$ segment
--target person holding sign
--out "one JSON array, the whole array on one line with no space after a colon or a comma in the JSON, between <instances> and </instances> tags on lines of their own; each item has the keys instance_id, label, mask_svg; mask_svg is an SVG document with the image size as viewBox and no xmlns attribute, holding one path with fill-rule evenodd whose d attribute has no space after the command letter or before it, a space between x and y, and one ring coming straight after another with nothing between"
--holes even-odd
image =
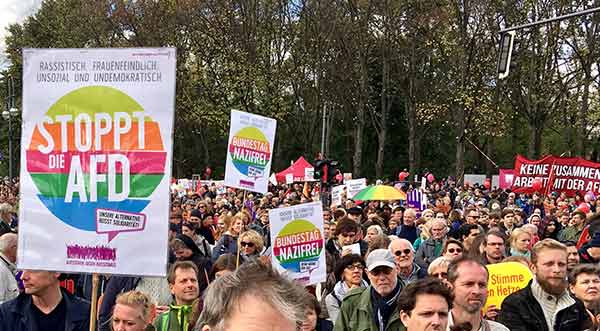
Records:
<instances>
[{"instance_id":1,"label":"person holding sign","mask_svg":"<svg viewBox=\"0 0 600 331\"><path fill-rule=\"evenodd\" d=\"M473 258L463 257L451 263L448 269L448 281L451 285L453 291L454 297L452 308L448 317L448 330L451 330L454 325L469 323L473 331L481 330L490 331L508 331L509 329L500 323L484 319L481 316L482 309L486 302L488 295L488 272L485 266L479 261Z\"/></svg>"},{"instance_id":2,"label":"person holding sign","mask_svg":"<svg viewBox=\"0 0 600 331\"><path fill-rule=\"evenodd\" d=\"M117 297L112 316L112 331L146 331L151 326L150 322L155 316L155 306L147 295L139 291L130 291L121 294Z\"/></svg>"},{"instance_id":3,"label":"person holding sign","mask_svg":"<svg viewBox=\"0 0 600 331\"><path fill-rule=\"evenodd\" d=\"M54 330L89 331L90 304L82 299L71 295L65 290L60 288L60 273L48 271L42 271L24 270L21 276L25 289L17 298L6 302L0 306L0 331L23 331L38 330Z\"/></svg>"},{"instance_id":4,"label":"person holding sign","mask_svg":"<svg viewBox=\"0 0 600 331\"><path fill-rule=\"evenodd\" d=\"M582 302L578 299L571 297L567 290L568 283L566 278L567 268L567 249L564 245L553 239L544 239L536 244L532 249L531 255L532 269L535 277L526 287L509 295L503 302L498 320L512 331L560 331L583 330L583 326L589 322L589 317Z\"/></svg>"},{"instance_id":5,"label":"person holding sign","mask_svg":"<svg viewBox=\"0 0 600 331\"><path fill-rule=\"evenodd\" d=\"M163 331L188 330L189 324L189 319L191 315L194 301L199 297L199 284L198 279L199 275L197 266L192 261L179 261L170 267L168 276L169 286L172 294L174 298L174 302L169 306L169 310L159 315L154 322L154 326L157 331Z\"/></svg>"}]
</instances>

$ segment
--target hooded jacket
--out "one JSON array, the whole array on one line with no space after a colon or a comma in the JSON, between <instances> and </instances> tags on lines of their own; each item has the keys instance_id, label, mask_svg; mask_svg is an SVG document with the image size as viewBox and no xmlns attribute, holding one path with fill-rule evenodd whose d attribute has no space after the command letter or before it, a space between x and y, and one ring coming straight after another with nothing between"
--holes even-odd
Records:
<instances>
[{"instance_id":1,"label":"hooded jacket","mask_svg":"<svg viewBox=\"0 0 600 331\"><path fill-rule=\"evenodd\" d=\"M333 291L326 296L325 299L326 307L328 312L329 320L333 322L337 320L339 314L340 308L342 301L348 292L351 290L345 282L342 280L335 284ZM363 279L361 282L361 287L365 288L368 286L367 282Z\"/></svg>"},{"instance_id":2,"label":"hooded jacket","mask_svg":"<svg viewBox=\"0 0 600 331\"><path fill-rule=\"evenodd\" d=\"M204 256L196 244L192 239L187 236L183 235L177 235L177 239L181 240L185 245L188 248L192 251L192 255L184 259L184 260L193 262L198 268L198 283L201 294L205 290L208 285L208 281L207 276L210 271L212 264L210 258Z\"/></svg>"}]
</instances>

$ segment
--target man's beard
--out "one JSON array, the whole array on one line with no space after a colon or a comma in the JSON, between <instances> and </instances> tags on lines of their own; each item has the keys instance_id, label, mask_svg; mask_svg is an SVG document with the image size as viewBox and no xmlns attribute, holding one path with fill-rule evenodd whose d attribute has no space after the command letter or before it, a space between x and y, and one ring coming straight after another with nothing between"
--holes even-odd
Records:
<instances>
[{"instance_id":1,"label":"man's beard","mask_svg":"<svg viewBox=\"0 0 600 331\"><path fill-rule=\"evenodd\" d=\"M558 296L562 294L566 289L568 284L566 279L562 279L559 285L556 285L552 284L545 279L543 279L537 278L537 281L542 289L546 292L550 294Z\"/></svg>"}]
</instances>

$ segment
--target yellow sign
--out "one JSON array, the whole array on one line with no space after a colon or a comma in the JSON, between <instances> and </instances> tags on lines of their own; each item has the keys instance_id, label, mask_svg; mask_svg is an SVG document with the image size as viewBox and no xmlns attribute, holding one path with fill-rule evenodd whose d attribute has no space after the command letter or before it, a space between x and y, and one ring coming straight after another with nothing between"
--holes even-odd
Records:
<instances>
[{"instance_id":1,"label":"yellow sign","mask_svg":"<svg viewBox=\"0 0 600 331\"><path fill-rule=\"evenodd\" d=\"M494 305L499 309L501 308L501 304L506 297L512 293L526 287L529 282L532 278L532 273L524 264L516 262L508 262L502 263L488 265L487 268L489 273L488 284L488 297L484 308L485 312L489 306Z\"/></svg>"}]
</instances>

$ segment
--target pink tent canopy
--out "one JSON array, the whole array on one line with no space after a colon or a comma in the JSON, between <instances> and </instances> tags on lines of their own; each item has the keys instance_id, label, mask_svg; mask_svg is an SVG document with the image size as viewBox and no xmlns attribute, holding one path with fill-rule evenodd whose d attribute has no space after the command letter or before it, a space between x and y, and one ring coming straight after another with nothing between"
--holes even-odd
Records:
<instances>
[{"instance_id":1,"label":"pink tent canopy","mask_svg":"<svg viewBox=\"0 0 600 331\"><path fill-rule=\"evenodd\" d=\"M296 182L310 181L314 181L314 178L305 178L305 169L309 168L313 168L313 166L301 156L299 159L294 162L291 166L275 175L276 179L278 183L286 183L286 177L289 173L293 175L293 181Z\"/></svg>"}]
</instances>

